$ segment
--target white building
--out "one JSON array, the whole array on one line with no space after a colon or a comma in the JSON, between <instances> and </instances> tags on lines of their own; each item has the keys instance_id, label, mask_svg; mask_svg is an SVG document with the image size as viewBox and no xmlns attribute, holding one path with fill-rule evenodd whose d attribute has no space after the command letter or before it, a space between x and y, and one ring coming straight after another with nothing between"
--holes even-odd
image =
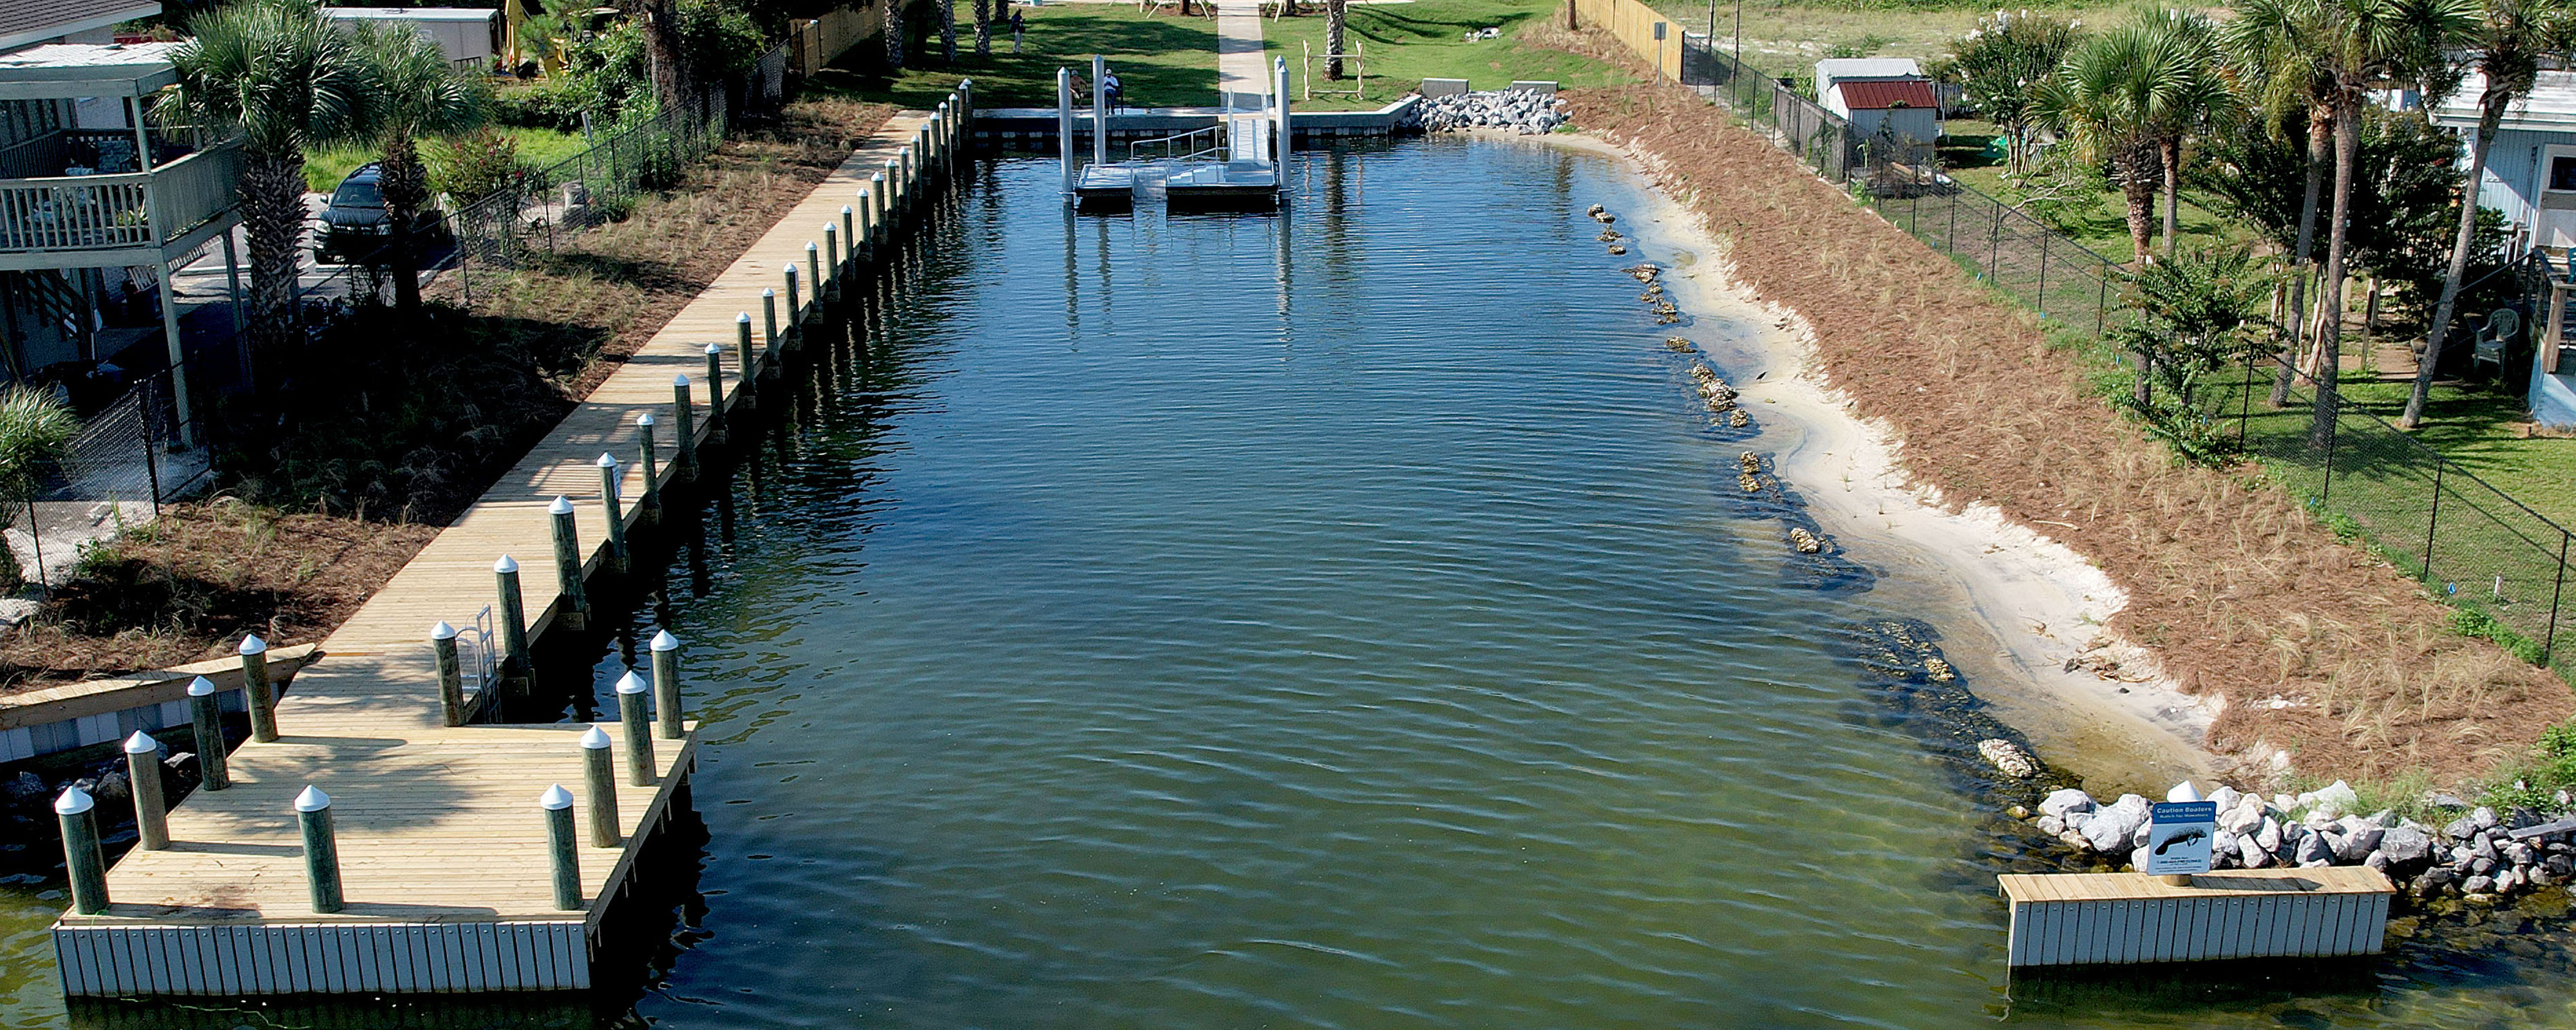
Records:
<instances>
[{"instance_id":1,"label":"white building","mask_svg":"<svg viewBox=\"0 0 2576 1030\"><path fill-rule=\"evenodd\" d=\"M1942 133L1938 102L1931 78L1923 74L1915 60L1902 58L1825 59L1817 63L1815 74L1820 105L1849 121L1856 133L1867 138L1884 130L1897 138L1918 142L1936 141Z\"/></svg>"}]
</instances>

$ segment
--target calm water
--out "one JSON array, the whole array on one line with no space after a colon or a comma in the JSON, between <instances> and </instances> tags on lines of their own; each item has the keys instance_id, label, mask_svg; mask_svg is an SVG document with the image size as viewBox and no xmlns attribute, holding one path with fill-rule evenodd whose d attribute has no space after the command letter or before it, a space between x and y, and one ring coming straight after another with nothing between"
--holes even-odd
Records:
<instances>
[{"instance_id":1,"label":"calm water","mask_svg":"<svg viewBox=\"0 0 2576 1030\"><path fill-rule=\"evenodd\" d=\"M1784 565L1776 528L1728 507L1736 443L1707 435L1684 373L1581 208L1641 211L1640 184L1606 159L1532 145L1438 141L1301 155L1298 197L1285 219L1064 218L1045 163L1001 162L964 196L885 326L886 348L864 377L816 392L813 412L736 484L732 533L700 554L707 590L674 606L709 728L696 796L710 838L676 957L632 1012L682 1027L1930 1027L2013 1020L2087 1026L2555 1025L2570 1021L2563 941L2517 934L2480 957L2409 955L2354 976L2237 985L2227 998L2007 985L1992 877L2006 848L1944 757L1838 654L1836 628L1883 614L1900 589L1823 591ZM59 1019L40 938L58 883L26 883L0 896L9 1027ZM292 1020L153 1008L119 1025L301 1025ZM584 1012L456 1012L461 1025L578 1025ZM1736 328L1705 317L1685 331L1716 344Z\"/></svg>"}]
</instances>

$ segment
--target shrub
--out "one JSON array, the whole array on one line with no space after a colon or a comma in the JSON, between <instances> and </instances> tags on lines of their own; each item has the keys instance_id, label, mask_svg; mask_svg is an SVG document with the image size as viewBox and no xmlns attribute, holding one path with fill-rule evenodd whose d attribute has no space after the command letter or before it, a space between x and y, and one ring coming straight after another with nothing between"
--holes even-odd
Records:
<instances>
[{"instance_id":1,"label":"shrub","mask_svg":"<svg viewBox=\"0 0 2576 1030\"><path fill-rule=\"evenodd\" d=\"M581 128L581 114L588 100L588 95L575 84L557 79L524 87L500 91L493 98L493 119L501 125L575 132Z\"/></svg>"},{"instance_id":2,"label":"shrub","mask_svg":"<svg viewBox=\"0 0 2576 1030\"><path fill-rule=\"evenodd\" d=\"M432 190L451 194L458 202L469 203L513 187L535 170L518 154L516 138L487 126L452 140L434 143L427 154Z\"/></svg>"}]
</instances>

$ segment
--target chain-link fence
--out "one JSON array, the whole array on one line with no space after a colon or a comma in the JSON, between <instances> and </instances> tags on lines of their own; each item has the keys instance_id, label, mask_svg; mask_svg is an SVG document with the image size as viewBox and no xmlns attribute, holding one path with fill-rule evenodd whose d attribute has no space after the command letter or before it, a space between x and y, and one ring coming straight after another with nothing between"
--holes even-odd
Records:
<instances>
[{"instance_id":1,"label":"chain-link fence","mask_svg":"<svg viewBox=\"0 0 2576 1030\"><path fill-rule=\"evenodd\" d=\"M575 232L613 218L631 204L638 193L676 185L684 169L722 143L726 128L725 103L712 101L699 111L669 110L647 122L618 130L593 146L550 167L528 173L508 187L451 211L444 224L455 245L460 288L470 302L474 267L516 268L531 251L553 252Z\"/></svg>"},{"instance_id":2,"label":"chain-link fence","mask_svg":"<svg viewBox=\"0 0 2576 1030\"><path fill-rule=\"evenodd\" d=\"M2048 318L2098 337L2121 315L2118 266L2015 207L1956 182L1937 177L1902 195L1873 193L1870 199L1882 216L1979 277L2007 291Z\"/></svg>"},{"instance_id":3,"label":"chain-link fence","mask_svg":"<svg viewBox=\"0 0 2576 1030\"><path fill-rule=\"evenodd\" d=\"M1906 192L1937 179L1935 143L1904 138L1884 127L1876 132L1861 132L1847 119L1798 93L1789 83L1765 75L1701 36L1684 34L1680 81L1730 108L1747 123L1766 132L1780 148L1797 155L1831 182L1863 184L1871 194Z\"/></svg>"},{"instance_id":4,"label":"chain-link fence","mask_svg":"<svg viewBox=\"0 0 2576 1030\"><path fill-rule=\"evenodd\" d=\"M199 490L212 474L211 422L199 406L181 404L168 369L146 375L85 422L35 496L17 499L0 523L24 577L49 585L63 581L87 545L158 516L162 502Z\"/></svg>"}]
</instances>

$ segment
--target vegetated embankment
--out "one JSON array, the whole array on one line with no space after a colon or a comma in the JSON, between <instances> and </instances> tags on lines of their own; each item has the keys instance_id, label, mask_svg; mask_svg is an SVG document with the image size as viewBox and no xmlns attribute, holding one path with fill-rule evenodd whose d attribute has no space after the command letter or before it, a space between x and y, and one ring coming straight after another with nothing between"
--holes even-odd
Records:
<instances>
[{"instance_id":1,"label":"vegetated embankment","mask_svg":"<svg viewBox=\"0 0 2576 1030\"><path fill-rule=\"evenodd\" d=\"M1855 412L1892 430L1907 472L1951 504L1992 505L2013 520L2068 544L2098 564L2131 598L2108 629L2145 648L2184 691L2225 698L2207 745L2267 773L2282 753L2301 776L2386 779L2417 769L2443 782L2470 781L2525 755L2543 728L2576 712L2565 684L2488 643L2452 632L2447 610L2376 558L2335 538L2293 499L2248 471L2183 467L2093 392L2082 356L2051 344L2035 315L1972 283L1966 274L1695 94L1674 85L1567 91L1575 122L1645 156L1660 184L1727 244L1730 267L1755 296L1797 311L1813 330L1820 371L1851 398ZM1616 43L1589 33L1552 40L1607 60L1625 60Z\"/></svg>"}]
</instances>

